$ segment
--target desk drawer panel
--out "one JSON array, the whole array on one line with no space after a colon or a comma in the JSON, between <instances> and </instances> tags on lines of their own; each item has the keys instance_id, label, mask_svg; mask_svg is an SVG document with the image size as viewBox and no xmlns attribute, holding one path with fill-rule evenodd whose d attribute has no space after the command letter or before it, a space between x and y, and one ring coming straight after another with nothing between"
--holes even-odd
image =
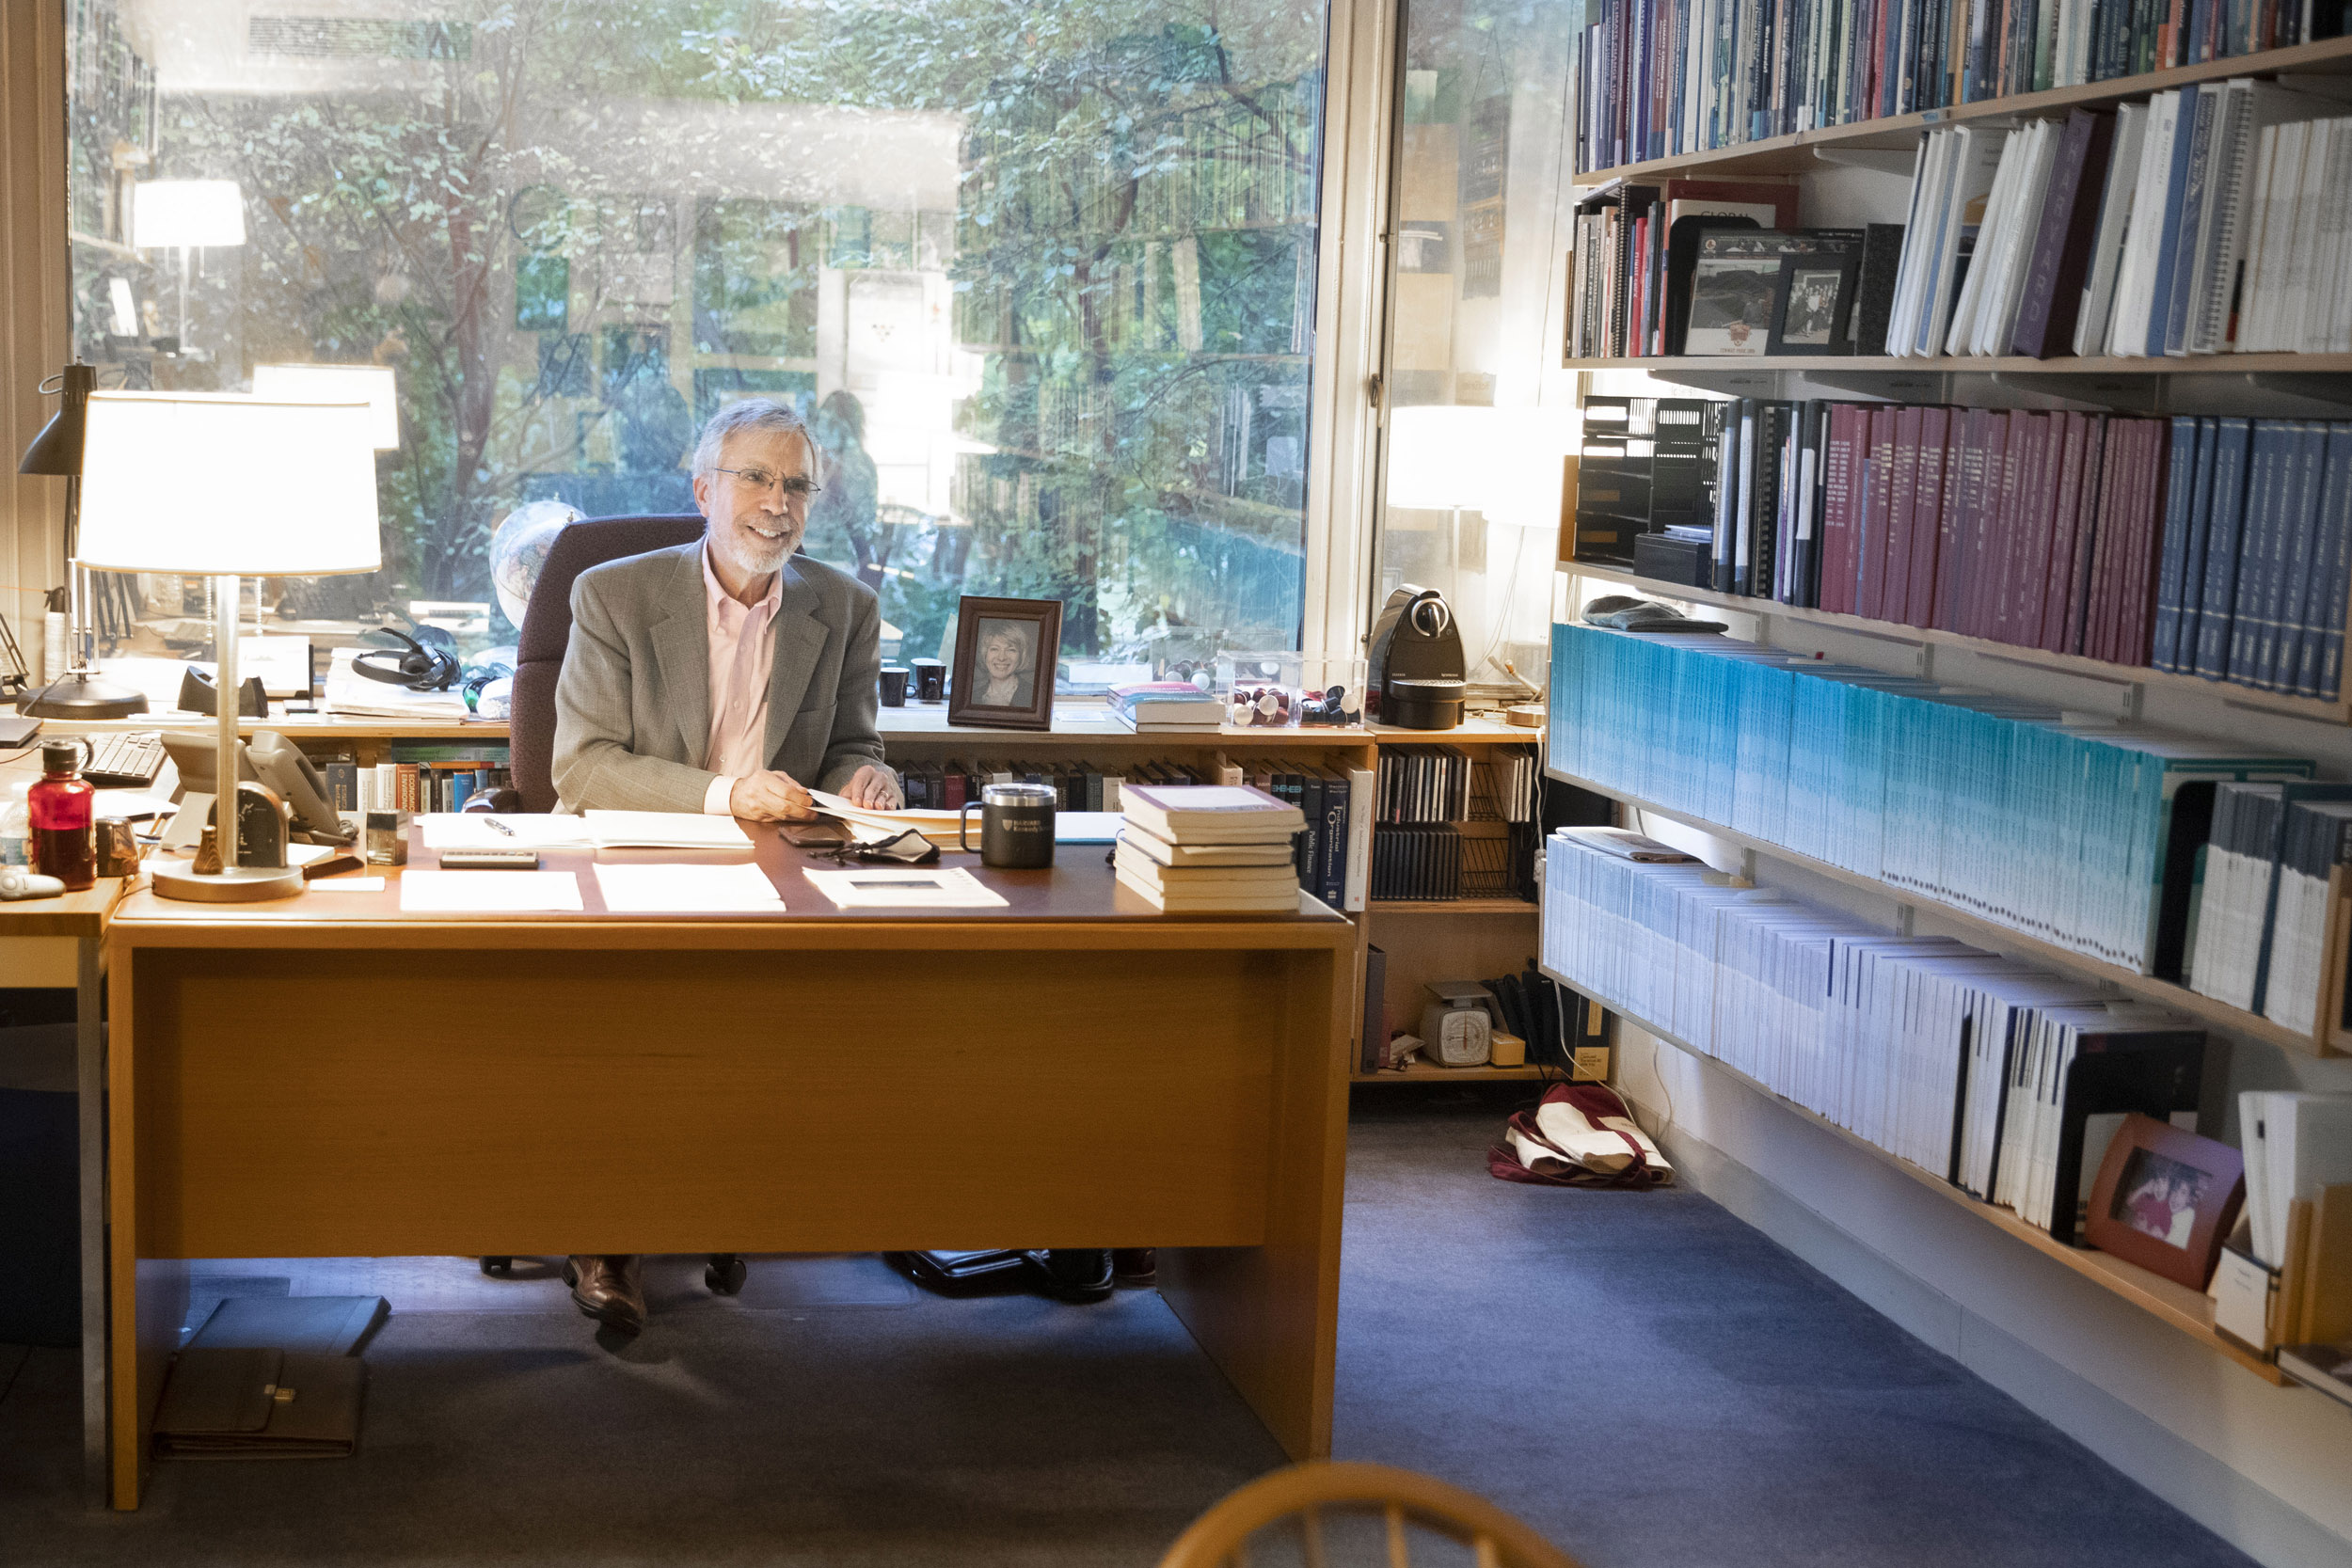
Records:
<instances>
[{"instance_id":1,"label":"desk drawer panel","mask_svg":"<svg viewBox=\"0 0 2352 1568\"><path fill-rule=\"evenodd\" d=\"M808 1251L1009 1245L1256 1245L1265 1237L1271 1130L1288 1060L1320 1071L1330 952L762 953L149 951L138 956L135 1030L142 1257L198 1257L693 1251Z\"/></svg>"}]
</instances>

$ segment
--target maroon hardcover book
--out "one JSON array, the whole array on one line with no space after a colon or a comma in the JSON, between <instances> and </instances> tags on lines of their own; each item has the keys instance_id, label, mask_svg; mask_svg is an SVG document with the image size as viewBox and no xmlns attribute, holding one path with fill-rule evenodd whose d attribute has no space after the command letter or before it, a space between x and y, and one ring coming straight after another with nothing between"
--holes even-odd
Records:
<instances>
[{"instance_id":1,"label":"maroon hardcover book","mask_svg":"<svg viewBox=\"0 0 2352 1568\"><path fill-rule=\"evenodd\" d=\"M2036 420L2037 456L2033 487L2023 497L2029 531L2019 583L2020 600L2010 626L2010 641L2025 648L2038 646L2044 608L2049 597L2058 490L2062 470L2064 424L2058 414L2042 414Z\"/></svg>"},{"instance_id":2,"label":"maroon hardcover book","mask_svg":"<svg viewBox=\"0 0 2352 1568\"><path fill-rule=\"evenodd\" d=\"M2052 169L2010 349L2012 354L2039 357L2072 353L2075 325L2096 230L2115 122L2114 114L2075 109L2068 116Z\"/></svg>"},{"instance_id":3,"label":"maroon hardcover book","mask_svg":"<svg viewBox=\"0 0 2352 1568\"><path fill-rule=\"evenodd\" d=\"M2088 598L2098 542L2097 522L2101 493L2106 483L2107 416L2086 415L2081 488L2077 501L2074 571L2060 653L2076 654L2083 652L2089 621Z\"/></svg>"},{"instance_id":4,"label":"maroon hardcover book","mask_svg":"<svg viewBox=\"0 0 2352 1568\"><path fill-rule=\"evenodd\" d=\"M1853 610L1855 577L1854 527L1860 467L1857 456L1858 434L1865 411L1859 404L1835 404L1829 409L1829 429L1824 453L1822 528L1819 609L1849 614Z\"/></svg>"},{"instance_id":5,"label":"maroon hardcover book","mask_svg":"<svg viewBox=\"0 0 2352 1568\"><path fill-rule=\"evenodd\" d=\"M1882 404L1868 408L1868 445L1870 481L1867 503L1867 523L1862 531L1862 566L1856 613L1871 619L1884 619L1883 594L1894 500L1895 433L1899 406Z\"/></svg>"},{"instance_id":6,"label":"maroon hardcover book","mask_svg":"<svg viewBox=\"0 0 2352 1568\"><path fill-rule=\"evenodd\" d=\"M1910 578L1906 598L1906 622L1918 627L1933 624L1937 567L1943 542L1945 478L1952 409L1936 404L1924 409L1920 427L1917 478L1917 507L1913 527Z\"/></svg>"},{"instance_id":7,"label":"maroon hardcover book","mask_svg":"<svg viewBox=\"0 0 2352 1568\"><path fill-rule=\"evenodd\" d=\"M2029 494L2030 469L2034 450L2033 415L2023 410L2009 413L2006 444L2007 461L1991 543L1989 596L1979 634L1994 641L2010 641L2008 629L2016 597L2016 580L2026 530L2022 521L2026 496Z\"/></svg>"},{"instance_id":8,"label":"maroon hardcover book","mask_svg":"<svg viewBox=\"0 0 2352 1568\"><path fill-rule=\"evenodd\" d=\"M2103 459L2101 486L2094 524L2093 572L2085 614L2084 656L2104 660L2111 659L2120 580L2119 563L2124 553L2123 532L2129 465L2133 454L2129 420L2110 419Z\"/></svg>"},{"instance_id":9,"label":"maroon hardcover book","mask_svg":"<svg viewBox=\"0 0 2352 1568\"><path fill-rule=\"evenodd\" d=\"M1888 539L1881 602L1882 618L1891 622L1909 623L1908 594L1916 511L1920 429L1924 408L1906 404L1895 413L1888 516Z\"/></svg>"},{"instance_id":10,"label":"maroon hardcover book","mask_svg":"<svg viewBox=\"0 0 2352 1568\"><path fill-rule=\"evenodd\" d=\"M1954 460L1957 466L1956 476L1947 478L1948 506L1935 626L1940 629L1958 631L1962 624L1973 563L1969 552L1974 515L1983 478L1984 451L1992 411L1968 407L1961 415Z\"/></svg>"},{"instance_id":11,"label":"maroon hardcover book","mask_svg":"<svg viewBox=\"0 0 2352 1568\"><path fill-rule=\"evenodd\" d=\"M2047 462L2049 418L2045 413L2021 412L2011 414L2011 440L2019 450L2018 476L2012 507L2007 519L2000 603L1996 610L1994 632L1994 640L2016 644L2024 641L2023 628L2036 604L2031 585L2037 571L2035 560L2037 497L2042 483Z\"/></svg>"},{"instance_id":12,"label":"maroon hardcover book","mask_svg":"<svg viewBox=\"0 0 2352 1568\"><path fill-rule=\"evenodd\" d=\"M2119 653L2121 662L2142 667L2151 663L2162 541L2161 520L2164 516L2169 467L2165 460L2169 422L2157 420L2138 420L2140 459L2136 466L2139 493L2137 514L2137 535L2134 555L2136 580L2130 603L2131 618L2128 634Z\"/></svg>"},{"instance_id":13,"label":"maroon hardcover book","mask_svg":"<svg viewBox=\"0 0 2352 1568\"><path fill-rule=\"evenodd\" d=\"M2079 509L2083 482L2083 463L2087 419L2079 413L2067 412L2058 415L2061 451L2058 480L2053 503L2051 555L2042 618L2034 645L2050 652L2063 652L2070 594L2074 578L2074 556L2081 535Z\"/></svg>"},{"instance_id":14,"label":"maroon hardcover book","mask_svg":"<svg viewBox=\"0 0 2352 1568\"><path fill-rule=\"evenodd\" d=\"M2016 477L2012 418L2008 410L1993 410L1988 425L1984 477L1973 520L1971 595L1962 630L1973 637L1987 638L1994 624L1998 593L2002 531L2013 507Z\"/></svg>"}]
</instances>

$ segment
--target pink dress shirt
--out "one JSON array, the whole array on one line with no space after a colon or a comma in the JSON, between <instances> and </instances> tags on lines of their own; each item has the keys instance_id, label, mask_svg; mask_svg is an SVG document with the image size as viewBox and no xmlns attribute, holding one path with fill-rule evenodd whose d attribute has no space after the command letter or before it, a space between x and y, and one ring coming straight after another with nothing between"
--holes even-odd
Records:
<instances>
[{"instance_id":1,"label":"pink dress shirt","mask_svg":"<svg viewBox=\"0 0 2352 1568\"><path fill-rule=\"evenodd\" d=\"M707 790L704 810L709 815L730 815L730 795L737 779L766 768L765 737L775 641L774 623L781 597L781 573L774 574L764 598L747 607L731 596L713 573L706 543L702 559L707 595L710 733L702 766L717 773Z\"/></svg>"}]
</instances>

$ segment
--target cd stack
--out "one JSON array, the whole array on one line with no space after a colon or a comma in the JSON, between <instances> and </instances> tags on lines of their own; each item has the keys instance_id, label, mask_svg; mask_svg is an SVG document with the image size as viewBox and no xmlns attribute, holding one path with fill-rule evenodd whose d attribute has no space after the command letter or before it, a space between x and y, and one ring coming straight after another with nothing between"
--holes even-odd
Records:
<instances>
[{"instance_id":1,"label":"cd stack","mask_svg":"<svg viewBox=\"0 0 2352 1568\"><path fill-rule=\"evenodd\" d=\"M1178 786L1129 784L1121 791L1123 825L1114 857L1118 880L1156 908L1168 913L1293 913L1299 908L1299 883L1292 841L1307 825L1299 808L1249 786Z\"/></svg>"}]
</instances>

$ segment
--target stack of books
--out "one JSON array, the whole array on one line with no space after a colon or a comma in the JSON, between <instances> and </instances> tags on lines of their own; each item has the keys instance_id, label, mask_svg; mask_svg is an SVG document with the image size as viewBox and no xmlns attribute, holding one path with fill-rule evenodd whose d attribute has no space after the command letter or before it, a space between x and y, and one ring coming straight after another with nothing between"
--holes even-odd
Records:
<instances>
[{"instance_id":1,"label":"stack of books","mask_svg":"<svg viewBox=\"0 0 2352 1568\"><path fill-rule=\"evenodd\" d=\"M1112 688L1108 693L1113 716L1137 733L1214 733L1221 727L1225 705L1216 696L1186 682L1168 681L1137 684Z\"/></svg>"},{"instance_id":2,"label":"stack of books","mask_svg":"<svg viewBox=\"0 0 2352 1568\"><path fill-rule=\"evenodd\" d=\"M1120 794L1124 823L1113 856L1118 880L1166 913L1292 913L1298 909L1299 879L1293 841L1307 826L1301 809L1248 785L1166 786L1130 784Z\"/></svg>"}]
</instances>

